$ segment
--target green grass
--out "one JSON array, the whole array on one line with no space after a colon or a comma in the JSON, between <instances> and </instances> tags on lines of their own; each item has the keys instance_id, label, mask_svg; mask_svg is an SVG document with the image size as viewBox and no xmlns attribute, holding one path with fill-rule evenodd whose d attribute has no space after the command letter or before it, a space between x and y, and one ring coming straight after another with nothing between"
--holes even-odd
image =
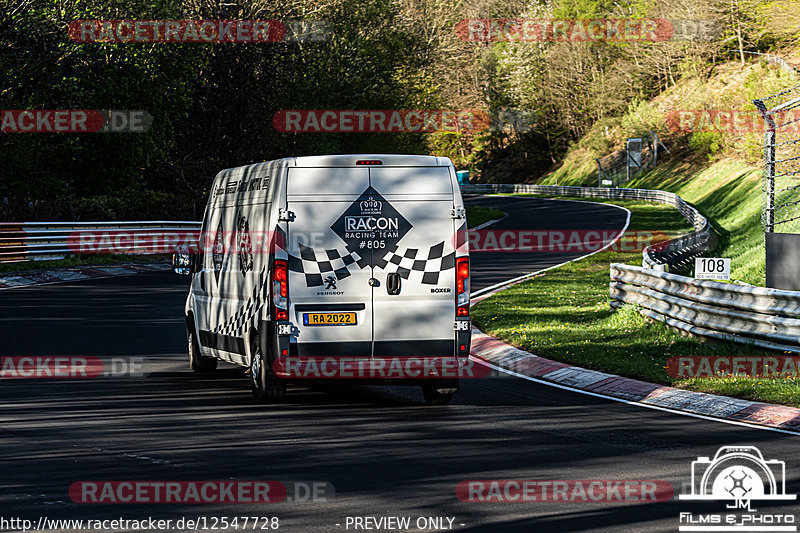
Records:
<instances>
[{"instance_id":1,"label":"green grass","mask_svg":"<svg viewBox=\"0 0 800 533\"><path fill-rule=\"evenodd\" d=\"M757 379L738 377L729 378L680 380L675 382L675 386L686 389L730 396L735 396L750 400L767 402L800 407L800 382L797 378L777 379Z\"/></svg>"},{"instance_id":2,"label":"green grass","mask_svg":"<svg viewBox=\"0 0 800 533\"><path fill-rule=\"evenodd\" d=\"M544 273L529 281L509 288L477 304L472 311L473 322L483 331L535 354L574 365L658 383L755 400L800 406L800 384L797 380L748 378L676 380L666 374L666 361L673 356L768 355L763 351L733 343L704 342L678 334L661 323L647 320L631 306L612 312L609 306L609 265L613 262L641 265L641 252L617 246L587 258ZM629 232L663 230L670 236L689 231L688 224L673 207L637 202L608 202L626 207L633 212Z\"/></svg>"},{"instance_id":3,"label":"green grass","mask_svg":"<svg viewBox=\"0 0 800 533\"><path fill-rule=\"evenodd\" d=\"M626 137L647 136L652 128L673 151L661 164L627 183L625 187L657 189L675 192L707 217L720 237L719 247L706 256L732 258L732 279L760 286L765 284L763 233L760 223L761 199L761 137L756 134L706 133L684 134L668 130L664 112L676 109L752 109L751 99L797 83L777 70L761 64L742 66L732 63L719 65L711 76L686 77L652 101L633 105L624 115L600 120L570 149L559 168L539 181L543 184L597 186L597 165L595 159L623 149ZM664 364L671 355L767 355L762 351L736 344L703 342L677 334L662 324L645 319L631 306L612 313L608 306L609 262L641 264L641 254L613 249L548 272L531 281L510 288L474 307L474 322L485 331L538 354L575 365L684 388L800 407L800 382L796 379L762 379L742 378L675 380L667 376ZM664 231L671 236L692 230L673 207L609 201L633 210L631 230Z\"/></svg>"},{"instance_id":4,"label":"green grass","mask_svg":"<svg viewBox=\"0 0 800 533\"><path fill-rule=\"evenodd\" d=\"M760 224L761 196L761 163L762 135L757 133L699 131L692 133L679 132L668 127L667 114L672 109L731 109L754 110L752 99L795 85L798 77L759 61L742 66L732 61L716 66L710 74L686 76L654 99L633 105L621 116L605 118L596 122L582 138L571 147L558 169L541 179L539 183L581 186L597 186L597 164L595 160L624 149L625 138L641 136L649 138L651 130L655 130L673 153L660 152L661 164L627 183L625 187L659 189L674 192L693 205L710 220L721 237L719 249L706 255L732 258L732 279L763 287L765 280L763 234Z\"/></svg>"},{"instance_id":5,"label":"green grass","mask_svg":"<svg viewBox=\"0 0 800 533\"><path fill-rule=\"evenodd\" d=\"M491 220L496 220L502 218L507 214L502 211L491 208L476 206L466 206L467 214L467 220L468 228L473 228Z\"/></svg>"},{"instance_id":6,"label":"green grass","mask_svg":"<svg viewBox=\"0 0 800 533\"><path fill-rule=\"evenodd\" d=\"M718 249L704 255L711 257L727 257L732 259L731 275L732 279L759 286L765 286L765 267L764 238L760 220L761 212L761 170L743 162L730 159L723 159L712 164L687 157L677 157L672 161L660 165L644 173L626 184L626 188L640 188L664 190L676 193L696 208L709 220L720 238ZM583 180L585 173L581 167L574 167L575 173L574 185L596 186L596 182Z\"/></svg>"},{"instance_id":7,"label":"green grass","mask_svg":"<svg viewBox=\"0 0 800 533\"><path fill-rule=\"evenodd\" d=\"M721 238L717 250L705 255L717 257L728 257L732 259L731 275L734 279L761 286L765 285L765 273L764 238L760 220L761 206L761 170L735 160L721 160L705 168L690 163L675 162L657 167L630 182L628 187L639 188L655 188L676 193L693 205L708 218Z\"/></svg>"}]
</instances>

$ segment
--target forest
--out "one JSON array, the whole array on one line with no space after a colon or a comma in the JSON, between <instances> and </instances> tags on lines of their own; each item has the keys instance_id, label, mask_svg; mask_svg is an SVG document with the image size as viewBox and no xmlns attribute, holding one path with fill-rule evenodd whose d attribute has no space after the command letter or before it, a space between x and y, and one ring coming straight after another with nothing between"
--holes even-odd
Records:
<instances>
[{"instance_id":1,"label":"forest","mask_svg":"<svg viewBox=\"0 0 800 533\"><path fill-rule=\"evenodd\" d=\"M800 10L790 1L718 0L226 0L0 0L0 108L5 113L0 141L0 221L196 219L201 215L212 178L220 169L289 156L344 153L417 153L451 157L458 169L469 169L472 181L534 182L558 168L567 153L588 131L669 89L686 76L707 76L719 62L750 60L754 53L793 49L800 34ZM113 109L146 118L146 128L121 132L25 132L14 129L10 118L25 110L91 110L96 118ZM254 21L235 28L198 24L187 27L185 21ZM205 30L221 34L215 43L203 38ZM113 31L95 21L116 21ZM165 25L164 21L184 21L182 27Z\"/></svg>"}]
</instances>

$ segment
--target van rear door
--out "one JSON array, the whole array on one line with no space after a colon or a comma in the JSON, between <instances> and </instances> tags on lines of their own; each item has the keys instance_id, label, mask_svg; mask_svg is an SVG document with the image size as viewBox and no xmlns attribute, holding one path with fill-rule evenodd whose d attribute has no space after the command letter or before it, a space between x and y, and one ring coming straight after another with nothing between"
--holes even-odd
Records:
<instances>
[{"instance_id":1,"label":"van rear door","mask_svg":"<svg viewBox=\"0 0 800 533\"><path fill-rule=\"evenodd\" d=\"M289 283L290 320L300 329L290 348L290 356L333 356L370 357L372 352L372 335L373 325L371 276L371 249L351 246L354 241L344 241L334 229L344 225L344 213L357 209L363 192L369 188L369 168L325 167L293 167L288 169L287 188L287 207L294 215L294 220L288 223Z\"/></svg>"},{"instance_id":2,"label":"van rear door","mask_svg":"<svg viewBox=\"0 0 800 533\"><path fill-rule=\"evenodd\" d=\"M374 267L373 275L382 285L373 291L373 357L408 356L455 356L454 335L456 275L455 262L455 244L456 223L463 224L465 220L455 220L452 215L454 193L449 167L384 167L372 166L370 170L370 185L378 194L384 212L390 217L396 211L400 216L399 239L385 239L386 244L376 243L373 250Z\"/></svg>"}]
</instances>

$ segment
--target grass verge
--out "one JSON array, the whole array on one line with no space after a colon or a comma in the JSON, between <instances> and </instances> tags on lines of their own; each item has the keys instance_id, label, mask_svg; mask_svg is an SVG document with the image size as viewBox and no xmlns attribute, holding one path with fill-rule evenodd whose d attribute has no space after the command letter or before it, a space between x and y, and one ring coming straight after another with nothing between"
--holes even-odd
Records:
<instances>
[{"instance_id":1,"label":"grass verge","mask_svg":"<svg viewBox=\"0 0 800 533\"><path fill-rule=\"evenodd\" d=\"M647 320L631 306L612 312L609 306L609 265L613 262L641 264L641 251L621 244L584 259L547 272L529 281L509 288L477 304L471 312L475 325L485 332L538 355L577 366L689 389L754 400L800 407L800 381L793 379L770 379L744 378L675 380L666 373L666 362L671 356L775 355L751 347L728 343L709 343L682 336L660 323ZM637 202L614 201L606 202L627 207L632 213L629 231L664 232L671 236L689 231L688 224L673 207Z\"/></svg>"},{"instance_id":2,"label":"grass verge","mask_svg":"<svg viewBox=\"0 0 800 533\"><path fill-rule=\"evenodd\" d=\"M466 206L467 214L467 220L468 228L473 228L492 220L496 220L504 217L507 214L497 209L478 206Z\"/></svg>"}]
</instances>

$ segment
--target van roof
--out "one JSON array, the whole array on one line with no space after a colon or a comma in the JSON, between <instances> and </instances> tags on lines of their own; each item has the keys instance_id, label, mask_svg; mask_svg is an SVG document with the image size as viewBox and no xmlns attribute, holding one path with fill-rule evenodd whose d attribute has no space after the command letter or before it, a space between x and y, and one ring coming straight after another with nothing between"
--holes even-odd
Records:
<instances>
[{"instance_id":1,"label":"van roof","mask_svg":"<svg viewBox=\"0 0 800 533\"><path fill-rule=\"evenodd\" d=\"M334 155L291 157L220 170L215 179L224 180L279 166L298 167L310 167L314 168L323 167L354 167L359 160L381 160L382 166L397 167L435 167L448 166L452 164L449 158L443 157L416 155L384 154L351 154L347 155Z\"/></svg>"},{"instance_id":2,"label":"van roof","mask_svg":"<svg viewBox=\"0 0 800 533\"><path fill-rule=\"evenodd\" d=\"M307 156L291 158L294 161L289 163L290 166L303 167L348 167L355 166L357 161L362 160L380 160L384 166L449 166L451 163L448 158L422 155L378 154L350 154L346 155Z\"/></svg>"}]
</instances>

